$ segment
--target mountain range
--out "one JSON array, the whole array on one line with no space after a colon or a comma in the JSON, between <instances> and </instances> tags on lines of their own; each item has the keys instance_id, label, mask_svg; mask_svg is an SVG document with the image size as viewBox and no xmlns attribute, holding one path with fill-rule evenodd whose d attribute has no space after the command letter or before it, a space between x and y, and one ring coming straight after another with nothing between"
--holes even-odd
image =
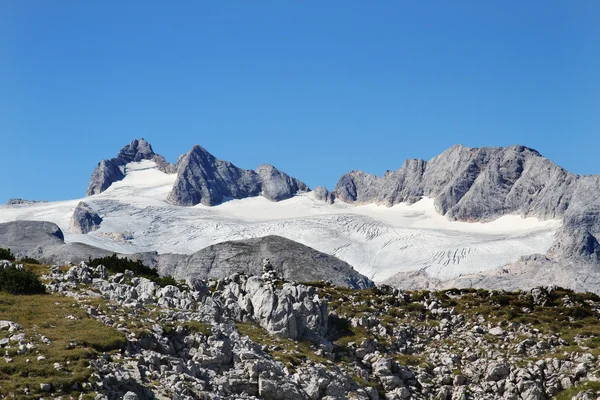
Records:
<instances>
[{"instance_id":1,"label":"mountain range","mask_svg":"<svg viewBox=\"0 0 600 400\"><path fill-rule=\"evenodd\" d=\"M600 291L600 175L581 176L568 172L534 150L523 146L469 148L458 144L430 160L407 159L399 169L377 176L357 170L343 175L332 192L320 186L311 190L307 185L266 163L251 171L219 159L197 144L172 164L156 153L148 142L141 138L124 147L115 158L101 161L93 171L85 198L59 202L13 202L0 208L0 246L10 247L20 254L64 261L80 251L102 254L115 252L141 258L165 272L182 277L199 274L204 278L213 268L215 258L227 263L226 272L256 263L243 254L251 254L257 259L268 253L272 256L289 248L295 260L281 261L290 277L312 279L329 274L327 268L319 266L320 275L306 276L291 271L308 266L339 265L331 277L347 285L365 287L371 279L405 288L460 286L476 286L511 289L554 283L580 290ZM52 238L52 244L24 245L15 239L23 221L46 221L37 229Z\"/></svg>"}]
</instances>

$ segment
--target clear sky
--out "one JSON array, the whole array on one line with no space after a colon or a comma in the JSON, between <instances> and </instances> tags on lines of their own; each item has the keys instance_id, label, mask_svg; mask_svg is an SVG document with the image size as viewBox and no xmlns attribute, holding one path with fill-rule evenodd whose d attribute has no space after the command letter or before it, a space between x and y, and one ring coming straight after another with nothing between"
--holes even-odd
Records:
<instances>
[{"instance_id":1,"label":"clear sky","mask_svg":"<svg viewBox=\"0 0 600 400\"><path fill-rule=\"evenodd\" d=\"M99 159L114 157L122 146L142 136L171 162L198 143L218 157L248 169L268 162L311 186L322 185L332 189L340 175L356 168L377 174L400 167L405 158L430 158L456 143L474 147L520 143L534 148L568 170L582 174L600 173L600 2L596 0L544 1L363 1L60 1L6 0L0 2L0 203L12 197L53 200L82 197L91 173Z\"/></svg>"}]
</instances>

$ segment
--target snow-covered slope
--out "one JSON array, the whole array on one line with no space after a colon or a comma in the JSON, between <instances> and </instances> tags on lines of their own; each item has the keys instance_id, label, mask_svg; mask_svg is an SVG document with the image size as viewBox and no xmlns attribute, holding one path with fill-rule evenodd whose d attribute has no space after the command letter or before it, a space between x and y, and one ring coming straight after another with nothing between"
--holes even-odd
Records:
<instances>
[{"instance_id":1,"label":"snow-covered slope","mask_svg":"<svg viewBox=\"0 0 600 400\"><path fill-rule=\"evenodd\" d=\"M311 192L278 202L272 202L261 196L237 200L231 200L217 206L180 207L166 201L177 175L160 172L153 161L145 160L125 165L125 179L114 183L104 192L83 199L46 203L0 206L0 222L19 220L37 220L54 222L65 232L65 242L80 242L117 252L130 253L155 250L161 253L191 253L221 241L276 235L286 237L340 258L353 266L357 271L379 282L384 281L399 272L425 269L430 277L446 280L467 274L496 269L516 260L523 255L546 252L552 244L555 232L562 225L560 220L541 220L508 215L487 223L472 223L451 221L436 212L432 199L425 198L412 205L400 204L390 207L374 205L352 205L338 201L331 205L315 199ZM86 235L69 232L69 222L75 208L83 200L103 218L100 229Z\"/></svg>"}]
</instances>

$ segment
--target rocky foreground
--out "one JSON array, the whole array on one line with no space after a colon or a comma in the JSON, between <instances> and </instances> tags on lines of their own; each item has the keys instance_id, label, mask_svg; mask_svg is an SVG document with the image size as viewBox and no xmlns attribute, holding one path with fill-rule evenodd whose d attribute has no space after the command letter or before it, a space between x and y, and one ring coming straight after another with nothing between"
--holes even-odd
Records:
<instances>
[{"instance_id":1,"label":"rocky foreground","mask_svg":"<svg viewBox=\"0 0 600 400\"><path fill-rule=\"evenodd\" d=\"M63 313L44 323L53 328L65 320L99 324L80 340L67 339L78 332L64 332L60 347L63 360L76 360L75 354L86 349L87 360L56 362L47 353L56 339L38 334L45 324L31 324L32 316L12 314L14 320L3 320L9 311L10 297L0 297L0 346L5 356L0 361L0 398L173 399L440 399L596 399L600 391L598 356L600 352L599 325L600 297L593 294L578 294L559 288L537 288L527 292L507 292L467 289L438 292L405 292L385 286L364 290L336 287L323 282L301 283L279 281L267 263L263 276L233 275L225 279L208 281L196 280L163 286L129 272L110 275L104 266L91 267L83 263L70 267L38 267L50 294L37 296L47 303L61 304ZM102 343L103 336L114 338Z\"/></svg>"}]
</instances>

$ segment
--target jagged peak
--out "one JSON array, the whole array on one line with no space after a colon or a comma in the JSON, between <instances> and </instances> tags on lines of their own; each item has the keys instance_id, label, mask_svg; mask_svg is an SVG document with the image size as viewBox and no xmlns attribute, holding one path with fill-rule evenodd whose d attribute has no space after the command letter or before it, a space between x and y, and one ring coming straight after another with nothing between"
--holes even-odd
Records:
<instances>
[{"instance_id":1,"label":"jagged peak","mask_svg":"<svg viewBox=\"0 0 600 400\"><path fill-rule=\"evenodd\" d=\"M203 147L197 144L195 144L190 150L181 157L178 163L183 160L188 159L191 157L199 157L202 159L208 160L209 162L213 162L219 160L215 156Z\"/></svg>"},{"instance_id":2,"label":"jagged peak","mask_svg":"<svg viewBox=\"0 0 600 400\"><path fill-rule=\"evenodd\" d=\"M111 184L124 178L125 174L123 166L132 162L138 162L144 160L151 160L155 162L158 169L166 173L172 173L176 172L175 166L167 162L164 157L154 152L150 143L143 138L132 140L128 145L124 146L114 158L101 160L92 173L86 194L89 196L101 193L108 188Z\"/></svg>"},{"instance_id":3,"label":"jagged peak","mask_svg":"<svg viewBox=\"0 0 600 400\"><path fill-rule=\"evenodd\" d=\"M153 150L151 145L145 139L141 138L142 139L135 139L121 149L116 158L122 163L137 162L146 159L152 159L156 155Z\"/></svg>"}]
</instances>

